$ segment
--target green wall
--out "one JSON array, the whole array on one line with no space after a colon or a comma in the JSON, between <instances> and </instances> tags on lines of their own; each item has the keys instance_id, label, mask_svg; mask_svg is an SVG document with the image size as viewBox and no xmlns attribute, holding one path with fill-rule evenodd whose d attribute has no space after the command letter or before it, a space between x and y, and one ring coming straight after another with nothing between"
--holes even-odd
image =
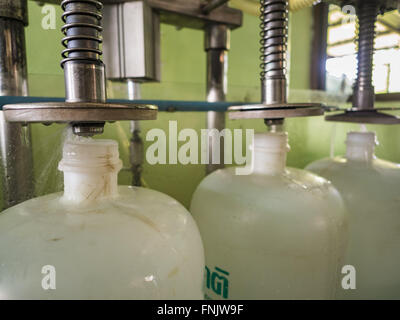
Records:
<instances>
[{"instance_id":1,"label":"green wall","mask_svg":"<svg viewBox=\"0 0 400 320\"><path fill-rule=\"evenodd\" d=\"M185 29L179 30L172 26L162 25L161 29L162 49L162 83L142 84L142 98L150 99L205 100L206 59L203 47L203 32ZM64 83L62 71L60 67L61 37L61 10L57 8L58 17L56 30L42 30L41 21L44 16L39 5L33 1L29 1L30 26L26 29L30 94L34 96L64 96ZM258 31L259 19L245 14L243 27L233 32L229 57L229 86L228 101L259 101L259 46ZM290 166L303 167L310 162L329 155L332 134L334 131L336 154L343 154L345 133L349 130L359 128L355 125L333 124L324 122L323 117L304 119L290 119L285 122L289 134L291 149L288 160ZM312 36L311 9L291 14L290 35L290 100L301 99L310 100L307 90L309 81L311 40ZM59 125L46 126L34 124L33 131L34 156L37 194L42 194L62 189L62 176L57 170L57 163L60 157L61 148L60 144L63 134L63 126ZM144 164L144 179L149 187L169 194L187 206L189 206L192 193L204 176L205 169L203 165L152 165ZM205 113L171 113L161 112L156 121L142 122L143 137L150 128L168 129L168 120L178 120L178 129L191 128L198 130L205 127ZM398 128L394 127L371 126L371 129L377 131L381 144L377 151L378 156L400 163L399 140ZM107 124L103 138L117 139L120 143L120 153L125 166L129 165L128 158L129 121L112 124ZM266 131L262 120L240 121L227 121L227 128L253 128L259 132ZM126 98L126 86L121 83L108 83L108 98ZM122 171L120 175L120 184L129 184L130 172Z\"/></svg>"}]
</instances>

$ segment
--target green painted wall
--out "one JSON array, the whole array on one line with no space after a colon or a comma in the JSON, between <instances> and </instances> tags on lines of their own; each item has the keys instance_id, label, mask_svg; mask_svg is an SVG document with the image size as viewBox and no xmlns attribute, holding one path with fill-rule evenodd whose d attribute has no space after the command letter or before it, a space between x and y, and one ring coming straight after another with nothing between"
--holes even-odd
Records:
<instances>
[{"instance_id":1,"label":"green painted wall","mask_svg":"<svg viewBox=\"0 0 400 320\"><path fill-rule=\"evenodd\" d=\"M142 85L142 98L147 99L170 99L203 100L205 95L206 62L203 47L203 32L185 29L179 30L172 26L162 25L161 29L162 47L162 83ZM30 24L26 31L27 43L30 93L34 96L64 96L63 74L59 65L62 46L60 45L61 11L57 7L57 28L53 30L42 30L41 21L44 16L41 12L42 8L36 3L29 1ZM258 31L259 21L257 17L244 15L244 26L232 33L231 51L229 55L229 88L228 101L259 101L259 57ZM321 117L305 119L289 119L286 123L292 149L289 155L288 161L290 166L303 167L312 161L329 155L332 132L336 131L335 138L336 155L344 152L344 136L349 129L357 129L357 126L325 123ZM62 176L57 170L57 163L60 157L63 126L57 125L46 127L42 125L33 125L33 137L36 183L38 195L62 189ZM290 34L290 99L308 99L308 93L304 91L308 88L309 80L311 40L312 34L311 10L304 10L291 15ZM144 164L144 179L151 188L167 193L188 207L193 192L204 176L205 167L201 165L160 165L152 166ZM143 136L150 129L155 127L167 130L169 120L177 120L179 129L192 128L199 130L205 127L205 113L166 113L159 113L158 121L142 122ZM378 156L394 161L400 162L399 140L399 130L395 127L370 126L378 132L381 145L377 151ZM129 122L107 124L103 138L117 139L120 143L120 152L125 166L129 166L128 155ZM227 120L227 128L252 128L260 132L266 130L262 120L246 121L233 121ZM109 83L108 96L113 99L126 97L126 85L119 83ZM120 184L130 183L130 173L123 170L120 175Z\"/></svg>"}]
</instances>

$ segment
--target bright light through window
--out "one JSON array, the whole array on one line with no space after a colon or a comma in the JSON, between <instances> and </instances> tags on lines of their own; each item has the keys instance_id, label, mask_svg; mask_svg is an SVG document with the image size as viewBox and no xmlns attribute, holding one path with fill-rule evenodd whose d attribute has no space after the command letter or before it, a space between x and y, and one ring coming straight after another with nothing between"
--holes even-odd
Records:
<instances>
[{"instance_id":1,"label":"bright light through window","mask_svg":"<svg viewBox=\"0 0 400 320\"><path fill-rule=\"evenodd\" d=\"M356 25L354 17L344 14L338 6L330 6L328 34L328 57L326 65L327 77L327 91L339 91L347 94L351 94L353 85L356 75L357 64L356 45ZM392 11L378 17L377 28L377 37L375 43L374 67L373 81L376 93L387 93L400 92L400 14L396 11Z\"/></svg>"}]
</instances>

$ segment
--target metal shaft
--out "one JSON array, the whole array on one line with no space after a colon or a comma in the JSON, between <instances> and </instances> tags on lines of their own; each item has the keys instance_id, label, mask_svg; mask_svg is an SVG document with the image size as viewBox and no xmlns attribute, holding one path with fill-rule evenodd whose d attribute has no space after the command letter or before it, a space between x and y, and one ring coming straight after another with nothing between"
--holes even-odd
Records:
<instances>
[{"instance_id":1,"label":"metal shaft","mask_svg":"<svg viewBox=\"0 0 400 320\"><path fill-rule=\"evenodd\" d=\"M31 135L29 126L25 126L6 122L2 111L0 111L0 129L1 183L2 209L8 208L26 200L32 197L34 193L33 172L33 165L31 143ZM0 5L0 95L17 96L28 96L26 53L24 27L27 23L26 14L27 2L22 1L3 1Z\"/></svg>"},{"instance_id":2,"label":"metal shaft","mask_svg":"<svg viewBox=\"0 0 400 320\"><path fill-rule=\"evenodd\" d=\"M61 64L64 70L66 98L66 102L78 103L81 102L98 102L102 103L106 102L105 73L105 68L101 58L102 51L100 49L102 27L101 25L103 4L96 0L63 0L61 4L64 11L62 17L65 23L62 30L65 35L62 42L66 49L62 52L63 58ZM77 123L73 125L75 135L91 135L103 132L104 123Z\"/></svg>"},{"instance_id":3,"label":"metal shaft","mask_svg":"<svg viewBox=\"0 0 400 320\"><path fill-rule=\"evenodd\" d=\"M358 67L357 78L354 86L353 103L353 107L360 110L370 109L374 109L375 96L374 87L372 84L373 63L375 32L375 28L377 17L379 10L379 1L373 0L361 1L357 9L358 23Z\"/></svg>"},{"instance_id":4,"label":"metal shaft","mask_svg":"<svg viewBox=\"0 0 400 320\"><path fill-rule=\"evenodd\" d=\"M262 95L261 99L264 104L283 104L287 102L286 67L286 61L288 25L288 1L280 0L260 0L261 7L260 24L261 30L260 34L261 38L260 42L261 46L261 79Z\"/></svg>"},{"instance_id":5,"label":"metal shaft","mask_svg":"<svg viewBox=\"0 0 400 320\"><path fill-rule=\"evenodd\" d=\"M228 54L230 38L230 31L228 27L224 25L210 25L205 32L205 49L207 53L207 102L218 102L225 101L227 90L227 82ZM212 157L214 148L215 148L211 137L210 137L208 146L209 160L205 170L207 174L224 167L224 141L221 137L219 152L220 157L220 162L216 164L212 164ZM221 112L209 111L207 114L207 129L217 129L220 133L225 127L225 112Z\"/></svg>"},{"instance_id":6,"label":"metal shaft","mask_svg":"<svg viewBox=\"0 0 400 320\"><path fill-rule=\"evenodd\" d=\"M144 148L143 141L140 135L141 131L139 121L131 121L131 132L132 136L130 140L130 159L132 178L132 186L142 186L141 178L142 176L144 157ZM127 83L128 85L128 96L129 100L141 99L140 84L132 79L129 79Z\"/></svg>"}]
</instances>

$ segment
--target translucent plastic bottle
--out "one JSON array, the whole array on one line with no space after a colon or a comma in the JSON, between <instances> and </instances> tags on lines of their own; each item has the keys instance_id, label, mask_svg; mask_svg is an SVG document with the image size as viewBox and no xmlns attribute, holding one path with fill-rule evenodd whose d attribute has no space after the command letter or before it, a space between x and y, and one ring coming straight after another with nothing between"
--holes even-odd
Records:
<instances>
[{"instance_id":1,"label":"translucent plastic bottle","mask_svg":"<svg viewBox=\"0 0 400 320\"><path fill-rule=\"evenodd\" d=\"M378 159L374 155L374 150L376 143L376 135L372 132L352 132L348 134L346 157L339 157L332 159L324 159L311 164L306 168L330 180L341 193L349 212L349 246L345 263L355 267L355 290L349 289L345 290L341 288L339 297L353 299L400 299L400 198L399 194L400 180L400 165Z\"/></svg>"},{"instance_id":2,"label":"translucent plastic bottle","mask_svg":"<svg viewBox=\"0 0 400 320\"><path fill-rule=\"evenodd\" d=\"M203 299L204 251L197 226L186 209L167 195L147 189L117 185L117 175L122 165L119 159L117 143L111 140L94 140L84 138L64 143L63 158L58 167L64 172L64 193L52 194L27 201L7 210L0 214L0 298L5 299Z\"/></svg>"},{"instance_id":3,"label":"translucent plastic bottle","mask_svg":"<svg viewBox=\"0 0 400 320\"><path fill-rule=\"evenodd\" d=\"M286 167L286 155L289 149L286 133L266 133L255 135L254 147L254 169L252 175L236 175L235 167L216 171L205 178L196 190L192 200L191 211L200 229L206 253L206 281L205 285L206 297L212 299L326 299L333 298L339 281L339 268L346 244L346 214L341 197L327 180L305 171Z\"/></svg>"}]
</instances>

